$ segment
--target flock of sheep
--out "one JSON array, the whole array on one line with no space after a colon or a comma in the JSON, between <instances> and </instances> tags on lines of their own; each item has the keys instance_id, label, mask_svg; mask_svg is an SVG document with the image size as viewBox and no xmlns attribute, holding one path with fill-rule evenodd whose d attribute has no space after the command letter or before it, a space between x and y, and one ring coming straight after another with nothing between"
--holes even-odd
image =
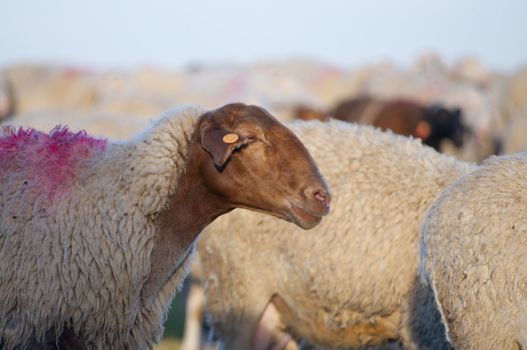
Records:
<instances>
[{"instance_id":1,"label":"flock of sheep","mask_svg":"<svg viewBox=\"0 0 527 350\"><path fill-rule=\"evenodd\" d=\"M73 130L84 129L100 138L59 126L48 133L20 127L1 127L0 139L0 347L5 349L150 348L160 339L171 299L192 269L184 350L208 347L199 331L204 317L223 349L527 349L527 273L524 245L527 241L526 203L527 153L514 153L527 148L527 70L510 73L491 72L472 59L448 66L434 56L425 56L405 70L384 63L348 72L308 62L287 62L275 65L165 72L150 69L133 72L101 73L69 68L21 66L4 69L0 78L0 118L7 124L49 129L63 123ZM352 98L364 105L362 116L291 121L299 110L326 111L321 114L338 117L338 103ZM164 114L149 128L147 119L172 105L196 102L206 107L183 107ZM407 134L391 126L394 119L411 130ZM258 106L225 103L240 100L266 107L271 113ZM110 142L103 137L122 139L147 129L126 141Z\"/></svg>"}]
</instances>

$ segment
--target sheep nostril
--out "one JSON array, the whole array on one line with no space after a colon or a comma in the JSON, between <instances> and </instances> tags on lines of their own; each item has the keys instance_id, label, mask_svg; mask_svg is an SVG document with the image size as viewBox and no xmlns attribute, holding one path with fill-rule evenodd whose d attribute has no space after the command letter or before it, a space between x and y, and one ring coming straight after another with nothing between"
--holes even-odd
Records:
<instances>
[{"instance_id":1,"label":"sheep nostril","mask_svg":"<svg viewBox=\"0 0 527 350\"><path fill-rule=\"evenodd\" d=\"M325 206L329 206L331 199L329 193L322 191L319 190L314 193L314 196L316 200L322 202Z\"/></svg>"}]
</instances>

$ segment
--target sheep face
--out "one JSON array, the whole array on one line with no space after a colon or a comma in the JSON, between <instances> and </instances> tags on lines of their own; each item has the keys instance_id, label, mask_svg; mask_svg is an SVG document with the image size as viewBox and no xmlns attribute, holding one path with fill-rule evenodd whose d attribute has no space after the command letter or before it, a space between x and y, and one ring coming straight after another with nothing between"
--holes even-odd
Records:
<instances>
[{"instance_id":1,"label":"sheep face","mask_svg":"<svg viewBox=\"0 0 527 350\"><path fill-rule=\"evenodd\" d=\"M328 187L317 166L305 147L294 134L266 111L259 107L240 104L230 104L205 114L201 117L199 132L201 153L207 153L207 157L203 157L201 168L206 186L225 200L230 209L240 207L263 212L292 222L305 229L309 229L319 223L322 217L328 213L330 198Z\"/></svg>"},{"instance_id":2,"label":"sheep face","mask_svg":"<svg viewBox=\"0 0 527 350\"><path fill-rule=\"evenodd\" d=\"M470 133L470 131L464 124L462 118L462 113L460 109L456 109L450 110L440 106L432 106L427 110L426 121L431 125L431 133L425 141L426 144L438 150L440 143L443 139L448 139L453 142L454 145L459 148L463 146L463 141L465 134Z\"/></svg>"}]
</instances>

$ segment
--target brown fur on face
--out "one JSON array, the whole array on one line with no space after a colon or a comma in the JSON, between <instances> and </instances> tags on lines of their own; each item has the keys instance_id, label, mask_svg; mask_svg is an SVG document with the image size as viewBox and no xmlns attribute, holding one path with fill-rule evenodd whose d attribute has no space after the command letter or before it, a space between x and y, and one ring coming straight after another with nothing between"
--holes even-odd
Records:
<instances>
[{"instance_id":1,"label":"brown fur on face","mask_svg":"<svg viewBox=\"0 0 527 350\"><path fill-rule=\"evenodd\" d=\"M198 121L189 149L185 173L180 176L178 186L167 210L161 213L157 219L159 230L151 255L151 273L142 294L145 299L155 297L171 276L184 266L192 244L203 228L219 216L235 208L246 208L272 215L292 222L306 230L318 224L329 211L330 194L325 181L307 150L293 133L262 108L240 104L231 104L203 114ZM232 134L236 137L228 137L226 143L224 137Z\"/></svg>"},{"instance_id":2,"label":"brown fur on face","mask_svg":"<svg viewBox=\"0 0 527 350\"><path fill-rule=\"evenodd\" d=\"M240 104L231 104L205 114L201 120L200 135L204 135L206 131L223 129L227 133L238 134L238 141L230 145L223 151L227 154L223 163L212 166L211 161L205 161L201 168L206 186L213 192L220 194L231 203L232 207L242 207L264 212L295 223L304 228L310 228L319 222L322 216L327 214L329 207L329 191L312 158L297 137L264 109L259 107ZM213 151L203 147L214 159Z\"/></svg>"}]
</instances>

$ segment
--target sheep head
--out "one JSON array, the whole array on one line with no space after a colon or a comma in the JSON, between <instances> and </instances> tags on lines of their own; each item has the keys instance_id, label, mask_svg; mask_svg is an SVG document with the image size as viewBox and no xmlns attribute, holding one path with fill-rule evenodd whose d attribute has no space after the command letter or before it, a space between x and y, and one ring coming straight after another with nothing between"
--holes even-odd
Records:
<instances>
[{"instance_id":1,"label":"sheep head","mask_svg":"<svg viewBox=\"0 0 527 350\"><path fill-rule=\"evenodd\" d=\"M439 150L440 148L441 141L445 139L450 140L457 148L461 148L463 145L463 141L465 136L471 133L470 129L464 124L461 110L457 108L452 109L448 109L440 105L433 105L427 109L424 122L429 124L430 131L426 138L422 138L424 143Z\"/></svg>"},{"instance_id":2,"label":"sheep head","mask_svg":"<svg viewBox=\"0 0 527 350\"><path fill-rule=\"evenodd\" d=\"M294 223L307 230L319 223L329 210L330 195L328 187L317 166L305 147L295 135L262 107L239 104L230 104L206 113L200 118L198 130L195 137L199 137L201 147L200 166L204 182L208 189L220 196L231 209L240 207L267 213Z\"/></svg>"}]
</instances>

